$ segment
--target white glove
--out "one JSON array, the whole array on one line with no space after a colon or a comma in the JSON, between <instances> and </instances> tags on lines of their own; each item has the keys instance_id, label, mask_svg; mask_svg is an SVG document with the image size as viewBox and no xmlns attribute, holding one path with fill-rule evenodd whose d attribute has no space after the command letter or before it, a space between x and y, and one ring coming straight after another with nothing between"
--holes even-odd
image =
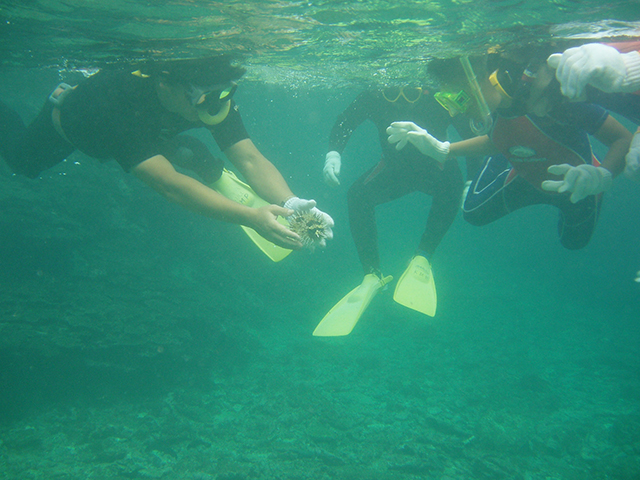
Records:
<instances>
[{"instance_id":1,"label":"white glove","mask_svg":"<svg viewBox=\"0 0 640 480\"><path fill-rule=\"evenodd\" d=\"M324 165L323 172L325 183L331 186L339 186L340 184L338 177L340 175L341 163L341 155L336 151L331 151L326 154L325 164Z\"/></svg>"},{"instance_id":2,"label":"white glove","mask_svg":"<svg viewBox=\"0 0 640 480\"><path fill-rule=\"evenodd\" d=\"M316 204L315 200L309 200L301 199L298 197L291 197L285 201L283 207L289 209L294 210L294 212L298 214L307 213L311 213L321 218L324 225L323 234L318 240L314 240L314 246L318 245L323 248L326 246L326 240L330 240L333 238L332 227L334 226L334 222L331 216L324 212L316 208ZM287 220L292 220L293 215L290 215Z\"/></svg>"},{"instance_id":3,"label":"white glove","mask_svg":"<svg viewBox=\"0 0 640 480\"><path fill-rule=\"evenodd\" d=\"M640 182L640 134L638 131L632 139L629 151L626 156L626 166L624 172L626 177L630 179L635 181Z\"/></svg>"},{"instance_id":4,"label":"white glove","mask_svg":"<svg viewBox=\"0 0 640 480\"><path fill-rule=\"evenodd\" d=\"M569 164L551 165L546 171L554 175L563 175L564 179L560 181L547 180L542 182L542 189L559 193L572 192L570 199L572 203L576 203L581 200L590 195L596 195L610 189L613 183L612 174L606 168L584 164L574 167Z\"/></svg>"},{"instance_id":5,"label":"white glove","mask_svg":"<svg viewBox=\"0 0 640 480\"><path fill-rule=\"evenodd\" d=\"M561 54L553 54L546 60L549 66L556 69L556 77L561 85L562 93L571 99L581 98L585 85L589 84L605 92L632 93L640 88L640 55L637 51L621 54L615 48L601 44L594 43L568 49Z\"/></svg>"},{"instance_id":6,"label":"white glove","mask_svg":"<svg viewBox=\"0 0 640 480\"><path fill-rule=\"evenodd\" d=\"M414 145L421 153L434 159L440 163L445 163L449 155L450 145L449 141L441 142L430 134L424 129L412 122L393 122L385 131L389 135L388 140L391 144L396 143L396 150L402 150L408 142Z\"/></svg>"}]
</instances>

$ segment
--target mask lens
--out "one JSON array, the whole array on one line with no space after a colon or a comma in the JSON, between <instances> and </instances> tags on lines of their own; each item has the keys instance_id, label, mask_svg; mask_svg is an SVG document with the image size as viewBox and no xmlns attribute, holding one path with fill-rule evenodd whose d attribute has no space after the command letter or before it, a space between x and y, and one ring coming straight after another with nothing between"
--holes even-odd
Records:
<instances>
[{"instance_id":1,"label":"mask lens","mask_svg":"<svg viewBox=\"0 0 640 480\"><path fill-rule=\"evenodd\" d=\"M452 117L465 112L469 106L469 102L471 98L464 90L460 90L458 93L448 92L438 92L433 96L439 104L449 112Z\"/></svg>"},{"instance_id":2,"label":"mask lens","mask_svg":"<svg viewBox=\"0 0 640 480\"><path fill-rule=\"evenodd\" d=\"M397 101L400 97L402 92L400 88L398 87L388 87L383 90L382 94L386 101L393 103Z\"/></svg>"},{"instance_id":3,"label":"mask lens","mask_svg":"<svg viewBox=\"0 0 640 480\"><path fill-rule=\"evenodd\" d=\"M423 93L422 88L418 87L411 88L411 87L388 87L382 90L382 94L387 102L394 103L400 99L400 97L404 98L408 103L414 103L418 101Z\"/></svg>"},{"instance_id":4,"label":"mask lens","mask_svg":"<svg viewBox=\"0 0 640 480\"><path fill-rule=\"evenodd\" d=\"M230 100L233 96L236 90L238 85L234 82L231 82L231 83L228 87L221 91L219 98L220 102L224 102Z\"/></svg>"},{"instance_id":5,"label":"mask lens","mask_svg":"<svg viewBox=\"0 0 640 480\"><path fill-rule=\"evenodd\" d=\"M421 87L416 87L414 88L410 88L402 89L402 95L406 101L410 103L414 103L418 101L422 95L423 91Z\"/></svg>"},{"instance_id":6,"label":"mask lens","mask_svg":"<svg viewBox=\"0 0 640 480\"><path fill-rule=\"evenodd\" d=\"M237 84L232 81L229 85L221 90L218 88L209 90L201 95L198 100L194 105L205 110L208 114L213 115L219 111L223 107L226 102L230 101L237 89Z\"/></svg>"}]
</instances>

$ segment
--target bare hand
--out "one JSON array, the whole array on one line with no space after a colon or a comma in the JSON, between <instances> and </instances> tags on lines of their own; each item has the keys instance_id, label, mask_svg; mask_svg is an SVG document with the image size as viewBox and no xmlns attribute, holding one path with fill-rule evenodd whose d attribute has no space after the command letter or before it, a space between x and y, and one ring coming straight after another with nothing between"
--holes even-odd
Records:
<instances>
[{"instance_id":1,"label":"bare hand","mask_svg":"<svg viewBox=\"0 0 640 480\"><path fill-rule=\"evenodd\" d=\"M296 250L301 249L303 246L300 236L277 221L278 216L287 217L293 214L293 210L274 205L267 205L254 210L255 213L252 224L248 226L254 229L262 236L268 240L281 247Z\"/></svg>"}]
</instances>

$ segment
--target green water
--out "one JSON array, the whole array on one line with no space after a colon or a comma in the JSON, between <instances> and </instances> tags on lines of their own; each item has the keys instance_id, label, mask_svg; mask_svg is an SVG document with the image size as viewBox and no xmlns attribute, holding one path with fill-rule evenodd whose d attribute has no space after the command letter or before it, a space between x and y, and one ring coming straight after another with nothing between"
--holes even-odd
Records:
<instances>
[{"instance_id":1,"label":"green water","mask_svg":"<svg viewBox=\"0 0 640 480\"><path fill-rule=\"evenodd\" d=\"M324 252L296 252L277 265L269 261L236 226L207 220L166 202L112 162L103 164L77 153L36 180L0 174L0 479L83 479L476 480L636 480L640 474L640 287L633 279L640 266L640 187L620 177L606 196L596 232L585 250L569 252L557 242L557 209L541 206L524 209L486 227L473 227L458 217L432 260L439 298L437 317L430 319L392 302L392 289L380 293L349 337L331 339L311 337L312 330L333 304L361 280L360 267L348 228L346 189L381 156L376 131L366 123L356 131L345 151L340 189L328 189L321 180L328 135L337 115L370 83L416 77L427 58L481 50L496 43L557 37L628 35L640 16L637 2L346 2L183 2L53 1L0 2L3 21L0 47L2 98L28 119L35 117L53 86L61 80L79 80L76 70L109 61L145 57L175 58L228 50L240 54L249 71L235 96L254 143L278 166L295 192L315 200L336 220L335 237ZM431 200L415 194L377 209L383 272L399 278L420 238ZM216 144L197 131L214 152Z\"/></svg>"}]
</instances>

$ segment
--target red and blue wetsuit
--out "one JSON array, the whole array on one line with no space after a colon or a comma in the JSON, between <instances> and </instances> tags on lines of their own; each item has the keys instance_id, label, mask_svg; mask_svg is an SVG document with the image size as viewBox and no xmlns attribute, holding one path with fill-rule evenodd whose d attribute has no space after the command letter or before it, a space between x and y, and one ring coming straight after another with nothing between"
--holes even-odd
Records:
<instances>
[{"instance_id":1,"label":"red and blue wetsuit","mask_svg":"<svg viewBox=\"0 0 640 480\"><path fill-rule=\"evenodd\" d=\"M609 113L600 106L588 103L562 103L544 118L531 115L509 117L509 112L505 111L498 117L490 134L493 143L501 153L488 158L471 185L463 206L464 218L474 225L486 225L517 209L536 204L554 205L560 209L559 233L562 245L569 249L578 249L584 247L590 239L597 221L600 196L590 196L575 204L571 203L568 196L542 191L541 181L558 178L546 172L550 165L566 163L573 165L598 162L593 155L588 134L595 134L604 123Z\"/></svg>"}]
</instances>

